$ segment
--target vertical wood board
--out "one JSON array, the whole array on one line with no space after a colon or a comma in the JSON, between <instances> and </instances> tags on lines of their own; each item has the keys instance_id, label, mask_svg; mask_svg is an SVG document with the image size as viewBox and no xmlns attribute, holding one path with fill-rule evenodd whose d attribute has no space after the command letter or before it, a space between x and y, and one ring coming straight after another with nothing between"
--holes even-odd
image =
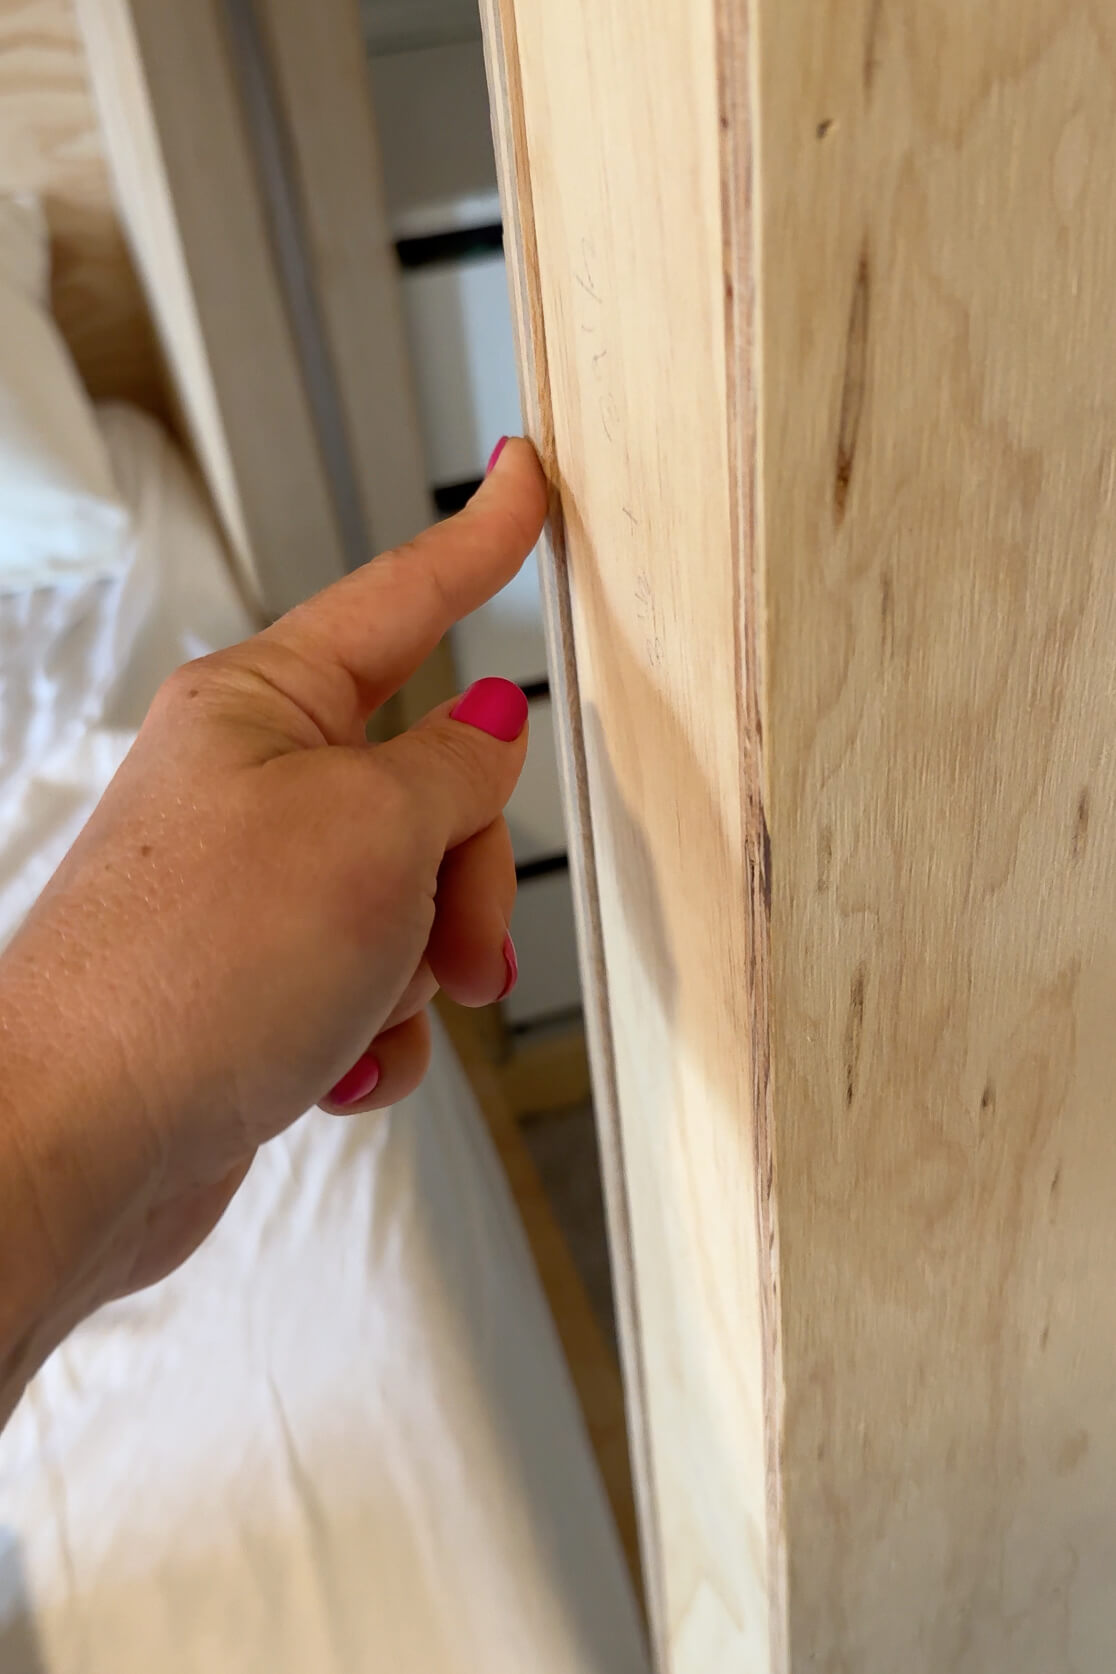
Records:
<instances>
[{"instance_id":1,"label":"vertical wood board","mask_svg":"<svg viewBox=\"0 0 1116 1674\"><path fill-rule=\"evenodd\" d=\"M1101 1673L1116 1664L1116 1367L1112 1275L1116 1268L1116 830L1116 332L1116 13L1063 0L762 5L763 402L775 1080L787 1407L784 1452L793 1664L857 1674Z\"/></svg>"},{"instance_id":2,"label":"vertical wood board","mask_svg":"<svg viewBox=\"0 0 1116 1674\"><path fill-rule=\"evenodd\" d=\"M562 508L555 582L572 627L568 735L585 743L576 827L587 844L585 923L599 926L598 1018L622 1208L617 1259L630 1262L628 1396L644 1431L644 1546L664 1668L926 1674L1105 1674L1116 1658L1116 1380L1109 1287L1116 1260L1116 1037L1108 1020L1116 985L1116 651L1116 338L1108 318L1116 277L1116 20L1094 4L1028 0L956 8L945 0L711 0L646 7L503 0L505 126L523 133L513 185L534 240L516 252L533 295L541 437Z\"/></svg>"},{"instance_id":3,"label":"vertical wood board","mask_svg":"<svg viewBox=\"0 0 1116 1674\"><path fill-rule=\"evenodd\" d=\"M531 203L519 182L520 213L533 223L544 407L554 427L550 463L560 495L564 560L557 581L567 592L576 669L572 734L584 744L583 838L589 847L582 929L598 920L605 961L589 986L590 1002L608 1009L593 1025L612 1052L595 1052L599 1098L614 1071L618 1127L602 1122L602 1149L624 1172L609 1192L616 1268L633 1267L626 1350L652 1614L661 1657L677 1670L767 1666L771 1648L764 1364L770 1323L762 1304L749 1026L754 914L742 888L747 842L740 790L743 708L736 681L738 592L725 406L726 369L717 58L712 8L665 4L648 30L643 7L619 1L604 7L515 6L516 53L509 127L521 122ZM629 1242L616 1209L630 1214Z\"/></svg>"}]
</instances>

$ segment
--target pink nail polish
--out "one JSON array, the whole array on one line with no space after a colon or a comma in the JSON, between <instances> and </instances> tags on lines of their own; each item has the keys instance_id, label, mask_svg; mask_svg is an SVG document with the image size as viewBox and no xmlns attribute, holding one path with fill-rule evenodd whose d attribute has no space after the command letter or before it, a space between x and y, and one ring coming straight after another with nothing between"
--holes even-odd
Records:
<instances>
[{"instance_id":1,"label":"pink nail polish","mask_svg":"<svg viewBox=\"0 0 1116 1674\"><path fill-rule=\"evenodd\" d=\"M508 440L508 436L502 436L493 449L488 461L485 472L486 477L493 471Z\"/></svg>"},{"instance_id":2,"label":"pink nail polish","mask_svg":"<svg viewBox=\"0 0 1116 1674\"><path fill-rule=\"evenodd\" d=\"M379 1083L381 1072L377 1058L370 1053L364 1053L330 1090L328 1097L331 1102L340 1105L353 1104L367 1097Z\"/></svg>"},{"instance_id":3,"label":"pink nail polish","mask_svg":"<svg viewBox=\"0 0 1116 1674\"><path fill-rule=\"evenodd\" d=\"M519 737L527 721L528 701L519 687L512 682L499 677L486 677L472 684L450 712L450 717L470 725L504 742L511 742Z\"/></svg>"},{"instance_id":4,"label":"pink nail polish","mask_svg":"<svg viewBox=\"0 0 1116 1674\"><path fill-rule=\"evenodd\" d=\"M505 935L503 946L503 954L506 972L505 984L498 997L501 1001L507 997L514 988L518 979L518 963L514 945L510 933Z\"/></svg>"}]
</instances>

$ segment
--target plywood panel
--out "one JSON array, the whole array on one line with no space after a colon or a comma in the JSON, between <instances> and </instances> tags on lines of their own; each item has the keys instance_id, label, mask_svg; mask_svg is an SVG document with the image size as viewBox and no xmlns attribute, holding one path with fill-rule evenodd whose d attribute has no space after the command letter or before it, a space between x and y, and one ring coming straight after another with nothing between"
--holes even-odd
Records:
<instances>
[{"instance_id":1,"label":"plywood panel","mask_svg":"<svg viewBox=\"0 0 1116 1674\"><path fill-rule=\"evenodd\" d=\"M545 581L564 643L570 784L578 799L585 931L617 1261L627 1280L625 1363L647 1444L635 1456L660 1658L670 1670L1101 1674L1116 1661L1116 1388L1110 1275L1116 1263L1116 1037L1109 1020L1116 973L1116 682L1116 339L1113 335L1116 21L1083 0L1004 0L960 9L944 0L663 0L652 31L635 1L500 0L488 16L504 185L518 203L521 343L534 423L561 506Z\"/></svg>"},{"instance_id":2,"label":"plywood panel","mask_svg":"<svg viewBox=\"0 0 1116 1674\"><path fill-rule=\"evenodd\" d=\"M792 1649L835 1670L1037 1674L1056 1668L1098 1674L1116 1661L1116 1360L1113 1353L1116 1036L1108 1023L1116 971L1116 689L1111 681L1116 630L1116 339L1113 335L1116 15L1062 0L980 5L766 6L763 48L763 351L774 1036L784 1297L785 1446Z\"/></svg>"},{"instance_id":3,"label":"plywood panel","mask_svg":"<svg viewBox=\"0 0 1116 1674\"><path fill-rule=\"evenodd\" d=\"M749 1025L752 925L744 879L747 839L739 786L743 720L737 677L738 586L725 421L725 351L716 41L711 7L678 2L658 7L654 30L636 1L557 8L525 2L493 9L487 19L505 192L517 198L521 353L537 392L527 409L561 500L558 563L548 574L557 681L568 701L569 786L581 792L582 853L577 868L589 1009L651 1611L661 1657L677 1669L765 1668L772 1653L764 1402L767 1323L763 1311Z\"/></svg>"}]
</instances>

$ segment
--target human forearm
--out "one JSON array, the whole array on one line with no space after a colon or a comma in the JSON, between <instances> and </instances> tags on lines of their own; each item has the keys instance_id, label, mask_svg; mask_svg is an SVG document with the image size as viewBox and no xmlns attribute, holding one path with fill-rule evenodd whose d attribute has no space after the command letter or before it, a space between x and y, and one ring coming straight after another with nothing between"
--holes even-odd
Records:
<instances>
[{"instance_id":1,"label":"human forearm","mask_svg":"<svg viewBox=\"0 0 1116 1674\"><path fill-rule=\"evenodd\" d=\"M43 983L41 970L49 952L49 936L32 923L0 959L0 1426L5 1422L30 1377L68 1330L110 1294L115 1275L100 1258L109 1245L121 1247L119 1222L151 1193L155 1176L149 1148L137 1142L142 1131L133 1111L134 1097L114 1063L115 1047L98 1029L76 982Z\"/></svg>"},{"instance_id":2,"label":"human forearm","mask_svg":"<svg viewBox=\"0 0 1116 1674\"><path fill-rule=\"evenodd\" d=\"M248 642L184 666L163 685L129 754L0 967L0 1416L64 1332L105 1300L157 1281L184 1260L212 1230L263 1144L316 1103L344 1115L391 1105L419 1085L431 1052L426 1006L438 986L463 1004L482 1005L505 993L515 974L508 929L516 887L512 842L502 815L527 751L528 700L505 680L482 680L400 737L369 747L365 724L457 620L512 578L537 538L546 506L546 484L530 447L517 441L499 451L493 475L458 516L339 582Z\"/></svg>"}]
</instances>

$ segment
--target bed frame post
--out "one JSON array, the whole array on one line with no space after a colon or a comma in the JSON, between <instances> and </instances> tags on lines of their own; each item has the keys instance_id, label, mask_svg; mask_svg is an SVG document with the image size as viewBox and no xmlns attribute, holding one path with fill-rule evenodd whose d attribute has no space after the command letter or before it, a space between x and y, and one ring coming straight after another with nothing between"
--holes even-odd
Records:
<instances>
[{"instance_id":1,"label":"bed frame post","mask_svg":"<svg viewBox=\"0 0 1116 1674\"><path fill-rule=\"evenodd\" d=\"M433 518L404 338L398 278L386 212L364 42L355 0L189 0L75 0L123 221L160 338L178 407L240 567L254 579L264 611L273 616L385 548L412 537ZM426 673L432 702L454 686L447 651Z\"/></svg>"},{"instance_id":2,"label":"bed frame post","mask_svg":"<svg viewBox=\"0 0 1116 1674\"><path fill-rule=\"evenodd\" d=\"M485 26L528 422L555 487L547 581L556 700L564 707L566 788L648 1592L659 1664L671 1674L942 1674L1104 1674L1116 1660L1116 1372L1111 1294L1116 1258L1116 750L1116 335L1114 20L1060 0L964 7L926 0L486 0Z\"/></svg>"}]
</instances>

